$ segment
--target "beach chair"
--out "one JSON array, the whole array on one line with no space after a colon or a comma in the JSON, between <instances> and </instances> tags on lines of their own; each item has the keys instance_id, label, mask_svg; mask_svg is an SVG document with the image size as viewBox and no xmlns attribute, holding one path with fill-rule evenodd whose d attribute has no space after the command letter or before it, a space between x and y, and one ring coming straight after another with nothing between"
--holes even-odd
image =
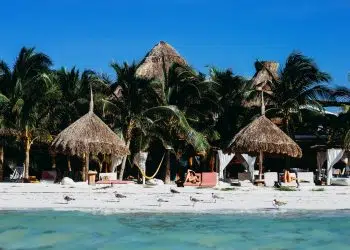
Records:
<instances>
[{"instance_id":1,"label":"beach chair","mask_svg":"<svg viewBox=\"0 0 350 250\"><path fill-rule=\"evenodd\" d=\"M214 172L203 172L201 178L202 181L201 182L200 186L205 187L215 187L217 185L218 173Z\"/></svg>"},{"instance_id":2,"label":"beach chair","mask_svg":"<svg viewBox=\"0 0 350 250\"><path fill-rule=\"evenodd\" d=\"M14 168L13 172L10 176L10 181L13 182L21 182L23 180L24 174L24 167L22 166L18 166Z\"/></svg>"},{"instance_id":3,"label":"beach chair","mask_svg":"<svg viewBox=\"0 0 350 250\"><path fill-rule=\"evenodd\" d=\"M117 174L115 173L100 173L99 176L99 180L95 183L98 184L124 184L135 183L132 181L117 180Z\"/></svg>"}]
</instances>

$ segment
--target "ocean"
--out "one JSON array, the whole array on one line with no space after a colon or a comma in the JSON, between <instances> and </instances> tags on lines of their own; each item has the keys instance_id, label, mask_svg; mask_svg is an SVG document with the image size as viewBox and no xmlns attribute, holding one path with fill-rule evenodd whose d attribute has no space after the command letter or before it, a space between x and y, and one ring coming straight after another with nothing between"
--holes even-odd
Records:
<instances>
[{"instance_id":1,"label":"ocean","mask_svg":"<svg viewBox=\"0 0 350 250\"><path fill-rule=\"evenodd\" d=\"M322 212L295 212L265 211L253 213L211 214L153 214L147 213L125 214L107 214L83 212L49 211L0 211L0 249L130 249L142 249L161 250L172 249L176 250L197 249L331 249L350 249L350 211Z\"/></svg>"}]
</instances>

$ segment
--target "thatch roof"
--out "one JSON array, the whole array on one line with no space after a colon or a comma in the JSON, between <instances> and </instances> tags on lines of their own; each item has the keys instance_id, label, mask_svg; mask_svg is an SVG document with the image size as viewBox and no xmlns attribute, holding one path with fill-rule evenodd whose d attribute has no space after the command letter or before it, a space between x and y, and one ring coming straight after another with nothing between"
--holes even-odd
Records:
<instances>
[{"instance_id":1,"label":"thatch roof","mask_svg":"<svg viewBox=\"0 0 350 250\"><path fill-rule=\"evenodd\" d=\"M264 92L271 93L271 85L270 85L273 80L274 79L278 79L278 69L279 65L277 62L269 61L256 61L255 66L256 72L251 80L252 84L252 87L257 90L263 90ZM248 107L257 106L261 107L261 98L257 98L248 102L244 103L244 105ZM265 105L269 105L270 104L265 101Z\"/></svg>"},{"instance_id":2,"label":"thatch roof","mask_svg":"<svg viewBox=\"0 0 350 250\"><path fill-rule=\"evenodd\" d=\"M13 136L11 137L19 136L20 134L21 133L17 130L9 128L0 128L0 137L9 137Z\"/></svg>"},{"instance_id":3,"label":"thatch roof","mask_svg":"<svg viewBox=\"0 0 350 250\"><path fill-rule=\"evenodd\" d=\"M93 99L91 94L90 110L87 114L83 116L61 132L54 140L51 145L51 151L52 151L69 155L74 155L83 156L84 153L91 153L95 155L99 153L106 154L111 154L117 156L124 156L130 154L129 150L126 146L124 141L115 134L98 116L93 113Z\"/></svg>"},{"instance_id":4,"label":"thatch roof","mask_svg":"<svg viewBox=\"0 0 350 250\"><path fill-rule=\"evenodd\" d=\"M229 151L233 152L244 153L257 153L261 151L265 153L287 155L292 157L296 157L300 158L302 155L302 150L295 142L273 123L269 119L264 116L261 116L255 120L241 130L233 139L229 147Z\"/></svg>"},{"instance_id":5,"label":"thatch roof","mask_svg":"<svg viewBox=\"0 0 350 250\"><path fill-rule=\"evenodd\" d=\"M161 41L153 47L151 51L147 53L147 54L136 71L136 76L147 79L151 79L164 80L164 65L167 72L173 63L177 63L182 65L186 65L187 63L173 47L164 41Z\"/></svg>"}]
</instances>

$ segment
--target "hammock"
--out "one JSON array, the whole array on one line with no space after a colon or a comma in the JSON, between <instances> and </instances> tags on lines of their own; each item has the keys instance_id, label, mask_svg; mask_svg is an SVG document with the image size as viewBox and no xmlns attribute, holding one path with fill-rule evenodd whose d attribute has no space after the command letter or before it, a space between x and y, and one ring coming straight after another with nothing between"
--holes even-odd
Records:
<instances>
[{"instance_id":1,"label":"hammock","mask_svg":"<svg viewBox=\"0 0 350 250\"><path fill-rule=\"evenodd\" d=\"M143 177L144 175L145 179L152 179L156 176L159 171L161 166L164 159L165 153L164 153L160 163L159 164L155 172L152 176L147 176L145 172L137 165L133 164L134 165L138 168L142 175Z\"/></svg>"}]
</instances>

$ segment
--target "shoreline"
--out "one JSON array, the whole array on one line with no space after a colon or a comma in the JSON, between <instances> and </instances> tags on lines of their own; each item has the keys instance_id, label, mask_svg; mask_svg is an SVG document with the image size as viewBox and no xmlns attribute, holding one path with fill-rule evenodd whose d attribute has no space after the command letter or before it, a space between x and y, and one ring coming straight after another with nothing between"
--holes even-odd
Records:
<instances>
[{"instance_id":1,"label":"shoreline","mask_svg":"<svg viewBox=\"0 0 350 250\"><path fill-rule=\"evenodd\" d=\"M46 184L0 183L0 211L23 211L44 210L67 211L78 211L102 214L112 214L161 213L174 214L178 213L195 214L215 214L248 213L254 214L275 212L280 213L286 213L320 211L350 211L350 187L330 186L325 186L323 191L312 191L315 187L302 187L300 191L281 191L265 187L234 187L234 190L224 191L213 188L199 188L192 187L178 188L173 185L167 185L148 187L136 184L115 185L111 187L107 185L88 186L84 183L79 183L73 186L65 186L57 184ZM288 203L279 209L275 209L271 203L274 198ZM115 190L128 197L118 200L114 195ZM190 195L203 201L194 204L189 200ZM67 195L76 200L66 203L62 198ZM170 193L170 186L181 192L178 194ZM212 192L224 199L215 199L211 197ZM156 202L160 198L167 201L163 203Z\"/></svg>"}]
</instances>

